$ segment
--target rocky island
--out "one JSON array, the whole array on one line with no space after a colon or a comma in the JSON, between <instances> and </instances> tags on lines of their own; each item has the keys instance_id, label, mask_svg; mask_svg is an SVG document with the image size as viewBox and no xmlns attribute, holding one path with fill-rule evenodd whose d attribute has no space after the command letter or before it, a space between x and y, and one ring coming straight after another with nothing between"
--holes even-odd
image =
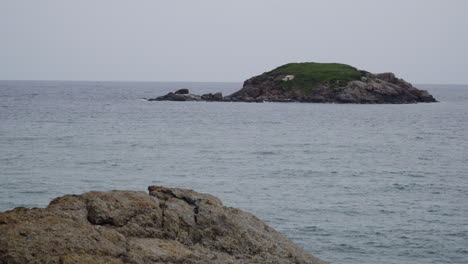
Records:
<instances>
[{"instance_id":1,"label":"rocky island","mask_svg":"<svg viewBox=\"0 0 468 264\"><path fill-rule=\"evenodd\" d=\"M223 97L221 93L198 95L190 94L187 88L155 98L146 100L151 101L210 101L245 102L300 102L333 103L380 104L386 103L397 104L425 102L437 102L434 97L425 90L421 90L414 87L409 83L402 79L397 78L393 73L385 73L375 74L355 68L349 65L336 63L318 63L309 62L305 63L290 63L246 80L240 90L230 95Z\"/></svg>"},{"instance_id":2,"label":"rocky island","mask_svg":"<svg viewBox=\"0 0 468 264\"><path fill-rule=\"evenodd\" d=\"M41 263L56 263L67 264L89 263L102 264L107 263L214 264L272 263L285 264L323 264L326 263L312 256L251 214L238 209L223 206L220 200L212 195L198 193L191 190L150 186L149 193L137 191L129 191L89 192L82 195L66 195L55 199L45 208L37 208L29 209L20 207L0 214L0 264Z\"/></svg>"}]
</instances>

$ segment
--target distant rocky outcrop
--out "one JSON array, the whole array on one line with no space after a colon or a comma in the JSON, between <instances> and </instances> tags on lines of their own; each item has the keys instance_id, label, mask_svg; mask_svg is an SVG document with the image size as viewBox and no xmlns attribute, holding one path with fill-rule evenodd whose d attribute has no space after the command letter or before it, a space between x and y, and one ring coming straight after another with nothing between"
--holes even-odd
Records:
<instances>
[{"instance_id":1,"label":"distant rocky outcrop","mask_svg":"<svg viewBox=\"0 0 468 264\"><path fill-rule=\"evenodd\" d=\"M409 83L402 79L397 78L393 73L387 73L373 74L366 71L362 71L348 65L335 63L291 63L279 67L273 70L251 78L245 81L242 89L228 96L214 100L208 100L209 97L190 95L179 96L172 93L150 100L188 101L192 100L201 101L257 102L305 102L338 103L377 104L388 103L397 104L427 102L437 102L434 97L425 90L421 90L414 87Z\"/></svg>"},{"instance_id":2,"label":"distant rocky outcrop","mask_svg":"<svg viewBox=\"0 0 468 264\"><path fill-rule=\"evenodd\" d=\"M47 208L18 208L0 214L0 263L10 264L35 263L120 263L215 264L230 263L235 264L252 263L319 264L324 263L297 246L253 215L238 209L223 206L219 199L211 195L198 193L191 190L150 186L149 193L134 191L89 192L82 195L68 195L54 199Z\"/></svg>"},{"instance_id":3,"label":"distant rocky outcrop","mask_svg":"<svg viewBox=\"0 0 468 264\"><path fill-rule=\"evenodd\" d=\"M163 96L162 96L155 98L146 99L146 100L151 101L222 101L225 99L224 98L221 92L215 93L210 93L201 95L191 94L190 94L188 89L180 89L175 92L171 92Z\"/></svg>"},{"instance_id":4,"label":"distant rocky outcrop","mask_svg":"<svg viewBox=\"0 0 468 264\"><path fill-rule=\"evenodd\" d=\"M146 100L151 101L200 101L202 100L200 95L190 94L188 89L180 89L175 92L171 92L163 96L162 96L155 98L146 99Z\"/></svg>"}]
</instances>

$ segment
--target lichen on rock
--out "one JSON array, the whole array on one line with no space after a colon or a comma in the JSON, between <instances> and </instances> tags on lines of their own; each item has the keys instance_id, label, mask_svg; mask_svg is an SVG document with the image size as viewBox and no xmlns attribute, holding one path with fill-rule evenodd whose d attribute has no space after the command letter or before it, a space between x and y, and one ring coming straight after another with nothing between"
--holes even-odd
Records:
<instances>
[{"instance_id":1,"label":"lichen on rock","mask_svg":"<svg viewBox=\"0 0 468 264\"><path fill-rule=\"evenodd\" d=\"M0 263L155 263L284 263L319 264L324 262L312 256L251 214L238 209L223 206L221 201L212 195L198 193L191 190L150 186L149 193L134 191L89 192L82 195L68 195L54 199L47 208L17 208L0 214Z\"/></svg>"}]
</instances>

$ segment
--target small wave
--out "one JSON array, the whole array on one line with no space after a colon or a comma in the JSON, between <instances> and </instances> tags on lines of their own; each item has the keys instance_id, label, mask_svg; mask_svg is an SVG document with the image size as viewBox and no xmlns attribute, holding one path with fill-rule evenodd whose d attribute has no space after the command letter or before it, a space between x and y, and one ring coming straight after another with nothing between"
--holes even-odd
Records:
<instances>
[{"instance_id":1,"label":"small wave","mask_svg":"<svg viewBox=\"0 0 468 264\"><path fill-rule=\"evenodd\" d=\"M337 251L346 252L363 252L363 249L362 249L358 247L353 246L349 244L346 244L342 243L344 244L339 244L337 248L336 249Z\"/></svg>"},{"instance_id":2,"label":"small wave","mask_svg":"<svg viewBox=\"0 0 468 264\"><path fill-rule=\"evenodd\" d=\"M428 157L418 157L419 160L428 161L434 160L432 158Z\"/></svg>"},{"instance_id":3,"label":"small wave","mask_svg":"<svg viewBox=\"0 0 468 264\"><path fill-rule=\"evenodd\" d=\"M99 161L89 161L77 162L78 165L94 165L107 164L107 161L106 160L103 160Z\"/></svg>"},{"instance_id":4,"label":"small wave","mask_svg":"<svg viewBox=\"0 0 468 264\"><path fill-rule=\"evenodd\" d=\"M14 137L10 139L13 139L11 140L20 141L33 141L43 139L39 137Z\"/></svg>"},{"instance_id":5,"label":"small wave","mask_svg":"<svg viewBox=\"0 0 468 264\"><path fill-rule=\"evenodd\" d=\"M0 161L5 161L7 162L12 161L23 158L24 156L23 154L19 154L11 157L0 158Z\"/></svg>"},{"instance_id":6,"label":"small wave","mask_svg":"<svg viewBox=\"0 0 468 264\"><path fill-rule=\"evenodd\" d=\"M63 141L72 139L75 137L71 136L59 136L61 137L56 137L55 140L59 141Z\"/></svg>"},{"instance_id":7,"label":"small wave","mask_svg":"<svg viewBox=\"0 0 468 264\"><path fill-rule=\"evenodd\" d=\"M300 229L303 231L317 231L319 228L316 226L306 226Z\"/></svg>"},{"instance_id":8,"label":"small wave","mask_svg":"<svg viewBox=\"0 0 468 264\"><path fill-rule=\"evenodd\" d=\"M393 184L393 187L399 190L404 190L407 188L405 186L397 183Z\"/></svg>"},{"instance_id":9,"label":"small wave","mask_svg":"<svg viewBox=\"0 0 468 264\"><path fill-rule=\"evenodd\" d=\"M21 191L17 193L24 194L44 194L48 193L48 190L36 191L26 190L28 191Z\"/></svg>"},{"instance_id":10,"label":"small wave","mask_svg":"<svg viewBox=\"0 0 468 264\"><path fill-rule=\"evenodd\" d=\"M425 176L424 175L416 174L408 174L407 176L414 178L425 178Z\"/></svg>"},{"instance_id":11,"label":"small wave","mask_svg":"<svg viewBox=\"0 0 468 264\"><path fill-rule=\"evenodd\" d=\"M392 214L396 212L394 211L382 209L378 211L381 213L386 214Z\"/></svg>"},{"instance_id":12,"label":"small wave","mask_svg":"<svg viewBox=\"0 0 468 264\"><path fill-rule=\"evenodd\" d=\"M260 155L276 155L277 153L270 151L260 151L258 152L254 152L251 154Z\"/></svg>"},{"instance_id":13,"label":"small wave","mask_svg":"<svg viewBox=\"0 0 468 264\"><path fill-rule=\"evenodd\" d=\"M456 237L463 237L461 238L467 237L468 239L468 232L464 231L460 232L452 233L447 234L447 236Z\"/></svg>"},{"instance_id":14,"label":"small wave","mask_svg":"<svg viewBox=\"0 0 468 264\"><path fill-rule=\"evenodd\" d=\"M464 254L468 254L468 250L464 248L460 248L455 251L455 252Z\"/></svg>"}]
</instances>

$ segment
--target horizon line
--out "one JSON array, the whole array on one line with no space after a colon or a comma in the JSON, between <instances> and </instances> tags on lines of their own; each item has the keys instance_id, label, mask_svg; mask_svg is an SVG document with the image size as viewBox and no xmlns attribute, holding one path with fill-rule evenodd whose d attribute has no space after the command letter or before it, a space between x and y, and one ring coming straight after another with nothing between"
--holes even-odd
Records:
<instances>
[{"instance_id":1,"label":"horizon line","mask_svg":"<svg viewBox=\"0 0 468 264\"><path fill-rule=\"evenodd\" d=\"M171 81L166 80L160 81L162 80L76 80L54 79L0 79L0 82L4 82L8 81L15 82L26 82L30 81L45 82L119 82L126 83L124 82L145 83L174 83L242 83L245 81L175 81L171 80ZM422 83L412 82L413 84L418 85L468 85L468 83L428 83L420 82Z\"/></svg>"}]
</instances>

